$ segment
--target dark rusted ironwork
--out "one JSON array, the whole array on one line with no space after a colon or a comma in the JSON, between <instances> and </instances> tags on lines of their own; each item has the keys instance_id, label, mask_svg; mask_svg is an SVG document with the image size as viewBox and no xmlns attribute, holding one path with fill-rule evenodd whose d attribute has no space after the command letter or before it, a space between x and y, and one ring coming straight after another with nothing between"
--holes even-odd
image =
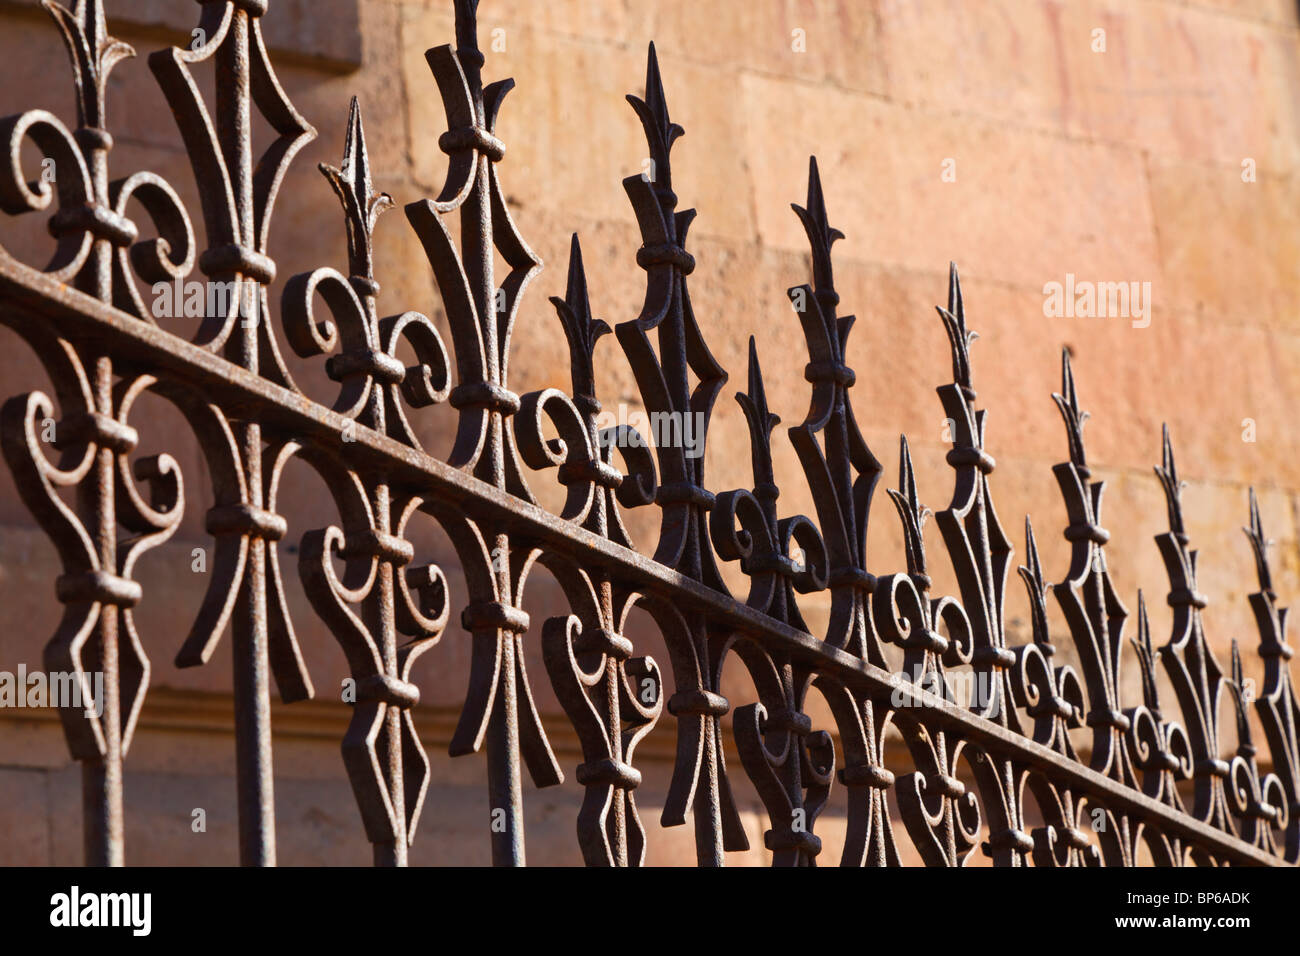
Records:
<instances>
[{"instance_id":1,"label":"dark rusted ironwork","mask_svg":"<svg viewBox=\"0 0 1300 956\"><path fill-rule=\"evenodd\" d=\"M635 747L668 711L679 741L662 824L693 822L699 863L712 866L747 844L724 763L723 718L731 712L740 761L770 817L764 839L776 865L815 865L823 849L814 827L837 783L848 792L843 865L897 865L901 855L887 795L895 793L904 830L925 864L959 866L980 850L999 865L1132 865L1144 851L1157 863L1300 863L1300 717L1260 513L1252 491L1248 532L1261 588L1252 596L1266 683L1256 703L1273 769L1260 771L1236 643L1227 679L1209 649L1169 432L1157 472L1168 502L1169 530L1156 539L1170 576L1171 638L1157 649L1140 593L1134 650L1144 699L1127 707L1119 691L1127 612L1106 565L1101 482L1092 479L1068 352L1056 401L1066 426L1068 459L1054 468L1069 517L1070 567L1049 585L1028 519L1024 543L1032 641L1008 647L1003 596L1014 549L993 508L986 416L973 385L969 330L956 266L940 318L950 340L954 381L937 390L952 427L953 498L935 516L960 594L934 596L922 530L927 519L903 437L898 488L888 490L902 525L907 567L892 574L868 570L867 521L881 468L854 420L846 343L854 318L840 315L830 249L835 240L815 159L799 216L811 244L812 282L788 290L809 351L810 410L788 433L814 497L818 519L782 515L771 454L774 428L754 341L740 404L749 425L753 487L713 493L685 441L648 443L624 426L600 428L594 353L610 326L593 315L578 238L573 236L566 296L551 298L569 346L573 387L516 395L509 386L510 337L521 296L542 265L513 224L502 189L497 117L512 80L483 84L474 0L456 0L456 43L426 53L447 113L448 178L439 196L404 207L435 274L452 341L420 311L380 317L372 227L394 200L373 186L359 103L352 100L342 165L320 167L341 201L349 263L287 278L276 311L269 298L277 268L266 252L275 197L289 163L315 132L279 88L261 34L268 0L203 0L197 44L156 52L148 61L174 112L203 202L204 249L174 188L147 171L111 180L104 91L110 69L133 50L108 35L101 0L80 0L72 10L44 0L70 49L79 110L75 129L41 109L0 120L9 158L0 176L0 208L10 215L45 212L57 244L50 263L35 269L0 249L0 319L34 346L54 385L7 401L0 434L20 495L60 552L62 621L45 652L49 669L104 676L103 712L61 711L71 753L84 767L86 862L123 864L122 772L150 676L131 613L150 593L133 573L139 556L175 533L185 507L180 465L167 454L136 460L131 408L147 392L171 401L189 422L205 455L215 503L205 520L216 547L209 588L176 663L202 666L228 628L232 632L241 861L275 863L269 680L288 702L314 695L286 603L278 542L294 536L305 594L344 650L353 680L353 716L341 748L377 864L405 865L431 773L410 712L420 698L410 667L439 641L455 604L473 645L469 685L451 754L486 753L493 862L524 863L521 765L541 787L563 780L534 703L522 645L533 624L522 608L529 571L539 561L559 580L572 613L545 621L539 631L547 675L581 742L579 844L589 865L640 865L647 837L636 807ZM711 355L689 296L691 210L677 210L670 151L677 137L652 45L643 98L628 97L647 137L652 172L623 181L641 231L646 290L641 314L614 327L647 409L669 421L699 415L698 447L727 374ZM156 325L138 284L183 280L196 270L235 291L189 340ZM295 457L321 475L339 516L318 529L293 529L276 508L281 475ZM418 562L406 528L421 513L444 527L463 567L463 597L437 566ZM427 454L417 437L415 411L446 403L456 410L455 444L445 462ZM648 610L669 649L673 685L624 633L632 607ZM327 407L297 386L280 352L280 335L301 358L320 360L338 395ZM653 558L635 552L619 508L659 507L662 526ZM733 707L719 687L723 663L733 651L753 679L758 699ZM1049 590L1062 608L1080 667L1058 665L1046 606ZM527 476L553 467L567 495L557 515L539 505ZM57 183L27 179L20 159L26 141L58 165ZM798 596L830 591L827 633L812 635ZM1224 686L1232 695L1236 748L1225 757L1218 712ZM1158 657L1174 688L1180 721L1162 709L1154 676ZM812 687L826 699L836 726L816 729L805 702ZM885 733L901 733L912 767L886 767ZM717 562L736 562L749 584L743 598L730 593ZM210 62L216 79L211 113L193 70ZM260 156L251 145L255 113L275 132ZM959 700L956 676L972 677L979 698ZM1092 728L1085 763L1068 732ZM1025 795L1035 802L1042 824L1027 830Z\"/></svg>"}]
</instances>

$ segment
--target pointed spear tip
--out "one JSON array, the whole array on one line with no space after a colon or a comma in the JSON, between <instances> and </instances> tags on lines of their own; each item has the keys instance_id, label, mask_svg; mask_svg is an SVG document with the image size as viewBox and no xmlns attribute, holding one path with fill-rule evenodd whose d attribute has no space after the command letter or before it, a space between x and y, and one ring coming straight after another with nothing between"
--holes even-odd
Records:
<instances>
[{"instance_id":1,"label":"pointed spear tip","mask_svg":"<svg viewBox=\"0 0 1300 956\"><path fill-rule=\"evenodd\" d=\"M809 212L824 219L825 215L825 207L818 166L815 157L810 157L807 192L807 206Z\"/></svg>"},{"instance_id":2,"label":"pointed spear tip","mask_svg":"<svg viewBox=\"0 0 1300 956\"><path fill-rule=\"evenodd\" d=\"M915 498L915 481L908 440L905 434L900 434L899 449L900 449L899 482L900 487L905 493L909 493L911 497Z\"/></svg>"},{"instance_id":3,"label":"pointed spear tip","mask_svg":"<svg viewBox=\"0 0 1300 956\"><path fill-rule=\"evenodd\" d=\"M648 45L647 59L646 89L648 98L653 87L662 87L656 48L654 42L650 41Z\"/></svg>"},{"instance_id":4,"label":"pointed spear tip","mask_svg":"<svg viewBox=\"0 0 1300 956\"><path fill-rule=\"evenodd\" d=\"M645 101L660 122L667 126L669 122L667 102L662 80L655 44L651 41L648 46L645 86Z\"/></svg>"},{"instance_id":5,"label":"pointed spear tip","mask_svg":"<svg viewBox=\"0 0 1300 956\"><path fill-rule=\"evenodd\" d=\"M747 368L748 378L748 389L751 395L757 401L765 405L764 389L755 337L750 335L748 345L748 364Z\"/></svg>"},{"instance_id":6,"label":"pointed spear tip","mask_svg":"<svg viewBox=\"0 0 1300 956\"><path fill-rule=\"evenodd\" d=\"M574 232L571 238L571 244L567 278L566 301L572 306L586 311L588 308L585 275L581 250L578 234Z\"/></svg>"},{"instance_id":7,"label":"pointed spear tip","mask_svg":"<svg viewBox=\"0 0 1300 956\"><path fill-rule=\"evenodd\" d=\"M1031 517L1026 513L1025 520L1025 537L1028 566L1027 570L1032 574L1037 581L1039 586L1045 589L1046 584L1043 580L1041 561L1032 527Z\"/></svg>"},{"instance_id":8,"label":"pointed spear tip","mask_svg":"<svg viewBox=\"0 0 1300 956\"><path fill-rule=\"evenodd\" d=\"M364 147L364 136L362 115L358 97L353 96L350 103L348 120L345 141L345 155L351 155L359 148Z\"/></svg>"},{"instance_id":9,"label":"pointed spear tip","mask_svg":"<svg viewBox=\"0 0 1300 956\"><path fill-rule=\"evenodd\" d=\"M819 165L815 155L810 155L809 160L809 194L812 195L815 189L817 193L821 193L821 187Z\"/></svg>"},{"instance_id":10,"label":"pointed spear tip","mask_svg":"<svg viewBox=\"0 0 1300 956\"><path fill-rule=\"evenodd\" d=\"M1248 488L1249 502L1249 527L1244 529L1249 538L1263 540L1262 522L1258 507L1257 497L1253 485Z\"/></svg>"},{"instance_id":11,"label":"pointed spear tip","mask_svg":"<svg viewBox=\"0 0 1300 956\"><path fill-rule=\"evenodd\" d=\"M955 261L950 261L949 292L948 311L964 331L965 327L964 313L958 268Z\"/></svg>"}]
</instances>

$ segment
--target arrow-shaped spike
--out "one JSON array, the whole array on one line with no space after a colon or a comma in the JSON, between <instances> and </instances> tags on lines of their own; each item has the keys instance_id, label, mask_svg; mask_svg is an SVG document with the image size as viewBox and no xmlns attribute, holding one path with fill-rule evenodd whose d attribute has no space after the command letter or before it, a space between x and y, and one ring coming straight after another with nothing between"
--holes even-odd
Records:
<instances>
[{"instance_id":1,"label":"arrow-shaped spike","mask_svg":"<svg viewBox=\"0 0 1300 956\"><path fill-rule=\"evenodd\" d=\"M1253 486L1249 489L1250 525L1243 529L1250 541L1255 560L1258 578L1261 592L1271 597L1275 597L1271 577L1271 569L1268 562L1267 551L1271 543L1265 536L1255 491Z\"/></svg>"},{"instance_id":2,"label":"arrow-shaped spike","mask_svg":"<svg viewBox=\"0 0 1300 956\"><path fill-rule=\"evenodd\" d=\"M1143 590L1138 590L1138 633L1132 644L1139 658L1144 701L1148 709L1158 718L1159 712L1158 689L1156 684L1154 663L1155 655L1151 640L1149 623Z\"/></svg>"},{"instance_id":3,"label":"arrow-shaped spike","mask_svg":"<svg viewBox=\"0 0 1300 956\"><path fill-rule=\"evenodd\" d=\"M936 307L944 324L949 337L952 353L954 379L955 383L968 389L972 389L969 347L979 336L975 333L967 330L962 295L956 262L950 262L950 271L947 309Z\"/></svg>"},{"instance_id":4,"label":"arrow-shaped spike","mask_svg":"<svg viewBox=\"0 0 1300 956\"><path fill-rule=\"evenodd\" d=\"M1181 505L1181 491L1184 485L1179 479L1168 425L1162 424L1162 465L1155 468L1155 472L1160 479L1165 492L1171 533L1181 535L1185 534Z\"/></svg>"}]
</instances>

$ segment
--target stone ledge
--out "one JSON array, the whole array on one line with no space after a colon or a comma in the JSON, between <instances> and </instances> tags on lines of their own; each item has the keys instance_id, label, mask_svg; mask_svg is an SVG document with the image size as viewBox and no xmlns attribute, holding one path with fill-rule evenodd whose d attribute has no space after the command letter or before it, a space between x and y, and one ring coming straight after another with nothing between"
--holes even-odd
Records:
<instances>
[{"instance_id":1,"label":"stone ledge","mask_svg":"<svg viewBox=\"0 0 1300 956\"><path fill-rule=\"evenodd\" d=\"M178 732L234 736L233 703L230 694L150 687L140 716L137 734L155 732ZM342 739L350 720L351 708L340 701L315 699L287 705L271 695L272 726L277 740L325 741L335 744ZM445 750L451 740L459 714L457 707L427 706L412 711L424 745L431 750ZM56 708L0 708L0 734L11 732L20 722L31 729L44 728L57 732L61 726ZM581 758L581 745L572 726L562 715L545 715L542 722L556 755ZM670 718L637 747L638 759L672 762L675 752L675 736ZM0 766L19 767L59 766L68 758L59 734L60 745L53 763L47 758L51 755L26 747L22 756L6 755L0 748ZM728 760L739 760L729 733L726 742Z\"/></svg>"},{"instance_id":2,"label":"stone ledge","mask_svg":"<svg viewBox=\"0 0 1300 956\"><path fill-rule=\"evenodd\" d=\"M362 65L362 41L360 27L360 0L275 0L263 22L264 36L275 64L304 66L338 74L354 72ZM199 21L199 4L162 0L134 0L129 4L114 4L108 14L109 32L126 40L161 41L160 45L188 45L188 38ZM0 0L0 15L17 15L49 19L36 0ZM146 56L155 46L136 50L140 56Z\"/></svg>"}]
</instances>

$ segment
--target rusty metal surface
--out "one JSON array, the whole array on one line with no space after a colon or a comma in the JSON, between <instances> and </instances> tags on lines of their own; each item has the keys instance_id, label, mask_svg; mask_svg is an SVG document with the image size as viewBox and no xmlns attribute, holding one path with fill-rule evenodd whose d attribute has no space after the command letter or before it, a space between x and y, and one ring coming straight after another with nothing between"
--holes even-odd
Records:
<instances>
[{"instance_id":1,"label":"rusty metal surface","mask_svg":"<svg viewBox=\"0 0 1300 956\"><path fill-rule=\"evenodd\" d=\"M1209 648L1169 432L1156 473L1168 501L1168 531L1156 538L1169 575L1172 634L1157 647L1140 594L1131 652L1123 639L1129 615L1106 568L1102 491L1087 465L1082 410L1066 353L1057 403L1066 427L1067 460L1053 468L1069 515L1070 568L1049 585L1027 519L1022 577L1031 609L1031 643L1008 646L1003 598L1015 550L994 509L985 419L974 385L966 311L955 266L939 317L950 338L953 380L938 391L952 430L952 499L935 517L959 593L934 595L922 528L932 512L920 501L905 437L893 502L905 544L906 568L869 570L865 528L882 467L857 428L845 355L853 318L841 314L830 249L835 240L815 159L798 216L810 240L813 280L788 291L808 349L809 412L787 431L816 504L816 519L783 512L770 449L775 429L753 340L741 405L750 433L752 486L710 491L702 462L679 442L650 444L600 425L594 356L606 332L625 352L646 409L668 417L698 413L703 433L729 375L711 355L689 294L691 210L680 210L672 182L673 123L652 45L643 97L628 96L646 136L654 173L623 181L641 232L645 296L639 316L611 327L592 313L578 236L573 236L565 297L551 299L570 350L571 391L512 392L507 368L519 299L542 266L507 212L496 118L513 80L484 83L474 0L456 0L456 42L425 54L448 117L446 182L439 196L404 207L438 284L451 342L418 310L380 317L372 227L394 200L373 185L360 105L352 100L341 165L320 167L340 201L349 263L286 278L275 308L267 246L277 189L296 153L316 134L279 87L261 35L268 0L204 0L196 45L154 52L148 62L172 109L202 198L203 247L174 188L148 171L112 179L104 91L111 68L134 51L108 34L101 0L80 0L72 10L44 0L70 51L79 109L75 127L40 109L0 120L8 154L0 191L5 214L46 214L57 249L39 268L0 250L0 319L35 347L54 388L8 399L0 423L4 454L22 498L57 548L64 572L54 584L64 617L46 648L47 669L104 676L102 715L61 709L69 750L82 765L87 864L123 864L123 767L150 678L131 610L150 594L134 572L139 556L174 535L186 507L180 463L166 454L141 459L131 409L144 393L159 395L181 411L203 450L215 504L205 517L215 548L208 590L176 663L202 667L227 631L232 645L241 862L276 863L269 683L289 702L314 696L285 598L282 542L294 542L303 590L344 651L356 689L342 753L376 865L405 865L430 782L430 765L410 713L420 700L411 665L436 647L455 611L472 641L471 673L450 753L485 755L491 817L483 825L495 864L525 863L522 768L542 787L564 779L535 707L523 642L540 639L546 675L580 741L578 843L589 866L644 863L647 825L636 809L636 744L671 714L679 744L661 825L693 825L699 863L713 866L747 845L723 756L728 714L742 765L770 817L764 840L776 866L825 863L815 823L835 788L848 792L843 865L898 865L901 838L888 807L893 792L907 839L927 866L962 865L980 851L998 865L1252 864L1300 863L1300 717L1261 515L1251 492L1247 533L1260 585L1251 598L1266 684L1255 702L1273 769L1260 770L1235 641L1227 676ZM155 323L139 287L197 274L238 291L187 340ZM333 500L319 527L294 527L276 510L280 478L295 458L319 473ZM417 559L405 529L417 513L438 522L458 552L463 581ZM529 572L538 561L559 581L571 613L536 624L522 608ZM440 403L456 410L455 444L445 461L428 454L417 437L419 416ZM666 673L623 634L632 607L648 610L670 652ZM337 383L332 405L310 399L290 375L281 340ZM662 525L653 557L636 552L619 509L658 507ZM757 700L732 703L720 691L722 664L733 654L751 675ZM558 514L541 507L528 483L550 468L567 493ZM811 634L799 596L830 592L827 632ZM1130 652L1142 668L1142 701L1120 699L1120 659ZM26 143L59 165L57 184L31 177L21 158ZM813 688L828 702L835 726L815 728L804 704ZM885 735L893 727L906 743L910 766L886 766ZM969 705L954 693L958 673L989 691ZM738 563L749 592L730 593L719 563ZM1235 747L1221 739L1218 710L1229 694ZM1048 593L1061 607L1069 635L1051 633ZM1063 640L1073 643L1079 670L1052 661ZM255 153L250 129L264 119L274 137ZM1091 731L1086 763L1074 750L1069 730ZM214 72L214 102L200 95L196 70ZM1160 701L1155 668L1164 667L1176 699ZM1043 821L1026 824L1026 793Z\"/></svg>"}]
</instances>

